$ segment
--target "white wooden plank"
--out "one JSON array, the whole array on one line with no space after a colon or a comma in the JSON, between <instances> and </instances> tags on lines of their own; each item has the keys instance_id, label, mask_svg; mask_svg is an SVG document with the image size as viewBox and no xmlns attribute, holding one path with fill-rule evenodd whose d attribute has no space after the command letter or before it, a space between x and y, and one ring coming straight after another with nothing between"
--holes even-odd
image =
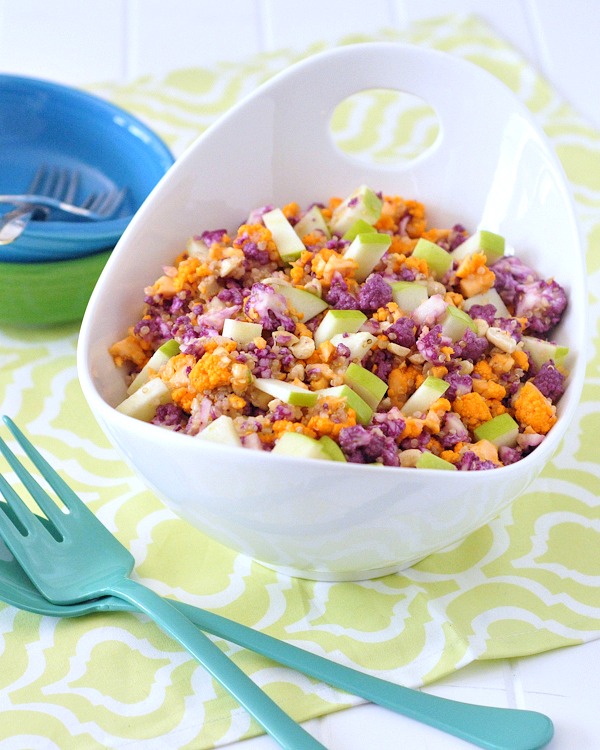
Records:
<instances>
[{"instance_id":1,"label":"white wooden plank","mask_svg":"<svg viewBox=\"0 0 600 750\"><path fill-rule=\"evenodd\" d=\"M349 35L374 33L395 23L396 17L388 0L351 1L333 0L304 0L300 3L296 0L265 0L261 5L265 21L264 39L267 49L274 50L284 48L303 49L318 41L337 41Z\"/></svg>"},{"instance_id":2,"label":"white wooden plank","mask_svg":"<svg viewBox=\"0 0 600 750\"><path fill-rule=\"evenodd\" d=\"M189 67L213 67L217 62L242 60L261 50L260 22L256 10L256 3L245 0L171 0L167 3L162 0L128 0L128 20L129 52L127 76L131 78L143 75L160 75L175 69Z\"/></svg>"},{"instance_id":3,"label":"white wooden plank","mask_svg":"<svg viewBox=\"0 0 600 750\"><path fill-rule=\"evenodd\" d=\"M45 78L72 85L82 85L91 81L121 78L123 67L124 31L122 20L122 0L87 0L84 4L78 0L53 0L47 3L36 0L2 0L0 16L0 68L3 72Z\"/></svg>"}]
</instances>

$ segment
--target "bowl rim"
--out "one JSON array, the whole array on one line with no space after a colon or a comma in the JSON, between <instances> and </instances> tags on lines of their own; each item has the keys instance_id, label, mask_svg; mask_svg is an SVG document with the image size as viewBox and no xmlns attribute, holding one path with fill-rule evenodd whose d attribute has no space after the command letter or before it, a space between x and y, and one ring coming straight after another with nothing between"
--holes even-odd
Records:
<instances>
[{"instance_id":1,"label":"bowl rim","mask_svg":"<svg viewBox=\"0 0 600 750\"><path fill-rule=\"evenodd\" d=\"M127 129L136 132L140 141L150 146L148 151L156 156L166 172L175 163L175 157L163 138L137 116L109 100L80 88L64 84L45 78L7 73L0 73L0 94L6 85L29 90L32 86L36 90L46 91L64 97L68 97L75 103L91 107L100 113L108 115L113 119L116 115L127 125ZM83 238L90 241L110 242L119 238L135 213L135 211L126 216L98 222L67 222L63 221L39 222L35 225L27 227L26 232L29 237L38 240L59 240Z\"/></svg>"}]
</instances>

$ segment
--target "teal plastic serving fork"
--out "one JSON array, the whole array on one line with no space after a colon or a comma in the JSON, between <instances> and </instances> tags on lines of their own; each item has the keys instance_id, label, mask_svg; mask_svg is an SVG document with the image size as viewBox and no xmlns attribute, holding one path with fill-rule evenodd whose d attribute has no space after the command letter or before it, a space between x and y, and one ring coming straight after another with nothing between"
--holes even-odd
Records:
<instances>
[{"instance_id":1,"label":"teal plastic serving fork","mask_svg":"<svg viewBox=\"0 0 600 750\"><path fill-rule=\"evenodd\" d=\"M537 712L481 706L453 701L406 688L365 674L307 652L209 612L179 602L170 602L172 606L201 628L373 702L459 737L487 750L539 750L547 745L553 734L553 724L548 717ZM111 549L116 545L124 549L63 482L9 418L5 417L5 421L24 450L69 510L66 516L19 462L1 438L0 449L32 496L50 518L41 520L24 507L4 478L0 474L0 491L8 501L0 504L0 534L31 579L44 594L46 587L38 584L42 571L56 570L58 563L47 564L58 559L56 546L74 542L77 550L84 549L86 562L92 540L109 535ZM10 562L0 570L0 598L33 611L60 616L74 616L93 611L111 611L141 609L135 599L123 597L112 585L99 598L77 597L66 603L64 593L59 593L60 603L49 597L45 599L18 574L17 562ZM58 565L58 574L47 573L50 577L49 588L63 590L60 578L66 575L72 584L73 577L69 567L72 552L67 549ZM15 554L24 544L23 534L30 527L34 530L30 553ZM36 552L36 534L46 532L47 553ZM313 740L313 744L282 744L283 747L323 747ZM107 555L108 545L96 551L101 556ZM227 658L209 640L210 645L228 662ZM34 557L33 570L27 560ZM84 535L80 542L72 538ZM84 553L77 551L76 561ZM82 566L87 571L89 562ZM153 598L161 598L150 592Z\"/></svg>"},{"instance_id":2,"label":"teal plastic serving fork","mask_svg":"<svg viewBox=\"0 0 600 750\"><path fill-rule=\"evenodd\" d=\"M286 750L324 750L324 746L310 735L275 703L202 632L183 614L154 592L128 577L134 566L134 557L99 521L34 448L11 420L5 416L5 421L17 440L64 505L66 514L42 488L20 462L4 442L0 440L0 449L26 489L52 524L48 529L25 504L4 478L0 475L0 491L13 513L0 512L0 534L9 549L42 594L51 602L68 604L111 594L127 601L149 616L166 632L188 650L259 722L270 735Z\"/></svg>"}]
</instances>

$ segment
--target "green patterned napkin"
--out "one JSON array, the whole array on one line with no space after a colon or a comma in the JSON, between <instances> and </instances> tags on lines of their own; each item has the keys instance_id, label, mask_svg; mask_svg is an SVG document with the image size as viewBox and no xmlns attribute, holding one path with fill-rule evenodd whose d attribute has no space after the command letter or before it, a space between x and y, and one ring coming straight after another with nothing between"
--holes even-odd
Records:
<instances>
[{"instance_id":1,"label":"green patterned napkin","mask_svg":"<svg viewBox=\"0 0 600 750\"><path fill-rule=\"evenodd\" d=\"M475 18L450 18L416 24L406 33L384 31L374 37L345 39L342 44L379 39L415 42L468 58L504 80L531 109L547 133L572 182L587 249L590 289L589 311L594 336L583 399L574 422L560 448L539 479L502 516L444 552L433 555L405 573L361 583L323 583L288 579L230 551L179 520L136 480L105 440L80 392L75 367L76 327L36 332L5 330L0 333L0 395L4 410L24 426L93 511L135 553L137 576L157 592L196 604L343 663L413 687L433 681L474 660L521 656L600 637L600 516L597 436L600 432L600 136L566 105L524 59ZM127 614L93 615L73 621L39 617L0 603L0 743L12 737L16 745L91 750L103 748L209 748L259 733L260 729L209 676L144 617ZM301 56L284 51L255 57L245 63L176 71L163 79L145 78L127 86L102 85L93 89L134 112L162 134L177 154L220 114L270 76ZM298 721L335 711L358 700L217 639L218 644ZM383 159L409 148L423 130L412 127L394 143L376 146L365 136L346 139L346 148L370 150ZM342 142L349 112L341 112L337 124Z\"/></svg>"}]
</instances>

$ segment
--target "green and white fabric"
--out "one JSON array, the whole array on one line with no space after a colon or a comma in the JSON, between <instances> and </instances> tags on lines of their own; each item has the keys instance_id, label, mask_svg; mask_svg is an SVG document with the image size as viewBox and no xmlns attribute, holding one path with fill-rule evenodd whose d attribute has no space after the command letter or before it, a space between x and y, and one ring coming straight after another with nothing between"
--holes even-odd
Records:
<instances>
[{"instance_id":1,"label":"green and white fabric","mask_svg":"<svg viewBox=\"0 0 600 750\"><path fill-rule=\"evenodd\" d=\"M285 578L214 542L171 514L132 474L109 445L80 393L75 364L77 326L38 331L10 329L0 331L0 408L24 427L100 519L134 552L138 579L160 593L196 604L353 667L411 686L427 684L473 661L528 655L600 637L600 461L596 444L600 428L600 135L563 101L527 61L475 18L452 17L416 24L406 33L383 30L379 35L341 40L343 44L380 39L412 42L470 59L502 79L532 110L556 150L573 188L587 252L591 332L587 378L580 409L558 452L531 488L497 519L461 542L402 573L363 583L320 583ZM68 621L37 616L0 603L0 744L75 750L122 748L203 750L259 733L261 728L202 669L144 617L131 614L98 614ZM210 69L180 69L161 79L145 78L128 85L99 84L91 89L146 119L178 154L217 117L266 79L303 56L286 50ZM375 99L357 107L350 101L335 119L336 137L348 150L386 160L417 150L432 137L426 109L406 119L406 128L390 135L382 126L385 103ZM356 699L217 639L218 645L299 721L353 704Z\"/></svg>"}]
</instances>

